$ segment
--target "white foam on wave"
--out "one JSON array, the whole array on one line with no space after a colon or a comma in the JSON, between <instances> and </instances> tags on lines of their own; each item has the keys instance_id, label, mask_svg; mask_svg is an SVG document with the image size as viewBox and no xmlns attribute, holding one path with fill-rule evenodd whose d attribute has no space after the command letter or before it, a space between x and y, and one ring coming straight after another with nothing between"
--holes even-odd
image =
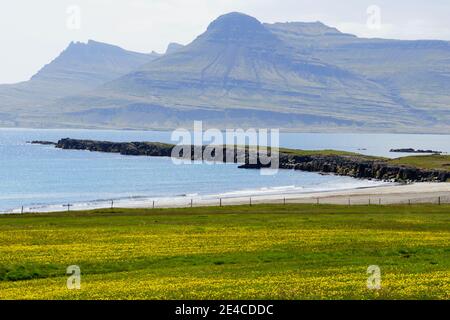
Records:
<instances>
[{"instance_id":1,"label":"white foam on wave","mask_svg":"<svg viewBox=\"0 0 450 320\"><path fill-rule=\"evenodd\" d=\"M197 193L193 193L170 197L149 197L141 196L109 200L99 200L75 203L71 204L69 210L74 211L89 210L110 208L112 204L115 208L149 208L154 207L180 207L189 206L192 201L201 202L214 204L218 199L240 199L248 197L281 196L286 195L325 192L342 191L383 186L392 185L394 183L369 180L352 180L354 181L328 182L306 187L293 185L284 186L264 187L256 189L248 189L212 194L201 195ZM14 214L36 212L59 212L68 210L67 205L61 204L54 204L50 205L38 205L15 209L4 212Z\"/></svg>"}]
</instances>

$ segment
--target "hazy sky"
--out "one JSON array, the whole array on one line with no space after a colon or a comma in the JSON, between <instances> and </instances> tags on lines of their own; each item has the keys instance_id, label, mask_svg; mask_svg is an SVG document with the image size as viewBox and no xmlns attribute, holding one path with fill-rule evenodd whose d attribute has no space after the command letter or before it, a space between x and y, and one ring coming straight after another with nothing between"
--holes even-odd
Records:
<instances>
[{"instance_id":1,"label":"hazy sky","mask_svg":"<svg viewBox=\"0 0 450 320\"><path fill-rule=\"evenodd\" d=\"M85 41L92 39L118 45L126 49L142 52L164 52L169 42L188 43L205 30L208 24L219 15L233 11L240 11L251 15L264 22L309 21L321 21L342 31L366 37L380 37L406 39L437 39L450 40L450 0L444 0L369 0L197 0L16 0L12 1L2 0L0 6L0 83L10 83L26 80L44 65L53 59L72 41ZM380 21L381 25L373 22Z\"/></svg>"}]
</instances>

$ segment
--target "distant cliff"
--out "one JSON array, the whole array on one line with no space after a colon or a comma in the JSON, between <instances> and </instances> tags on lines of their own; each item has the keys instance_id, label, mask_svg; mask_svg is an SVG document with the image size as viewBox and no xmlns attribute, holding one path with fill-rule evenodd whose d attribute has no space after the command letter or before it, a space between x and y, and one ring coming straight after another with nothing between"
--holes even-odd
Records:
<instances>
[{"instance_id":1,"label":"distant cliff","mask_svg":"<svg viewBox=\"0 0 450 320\"><path fill-rule=\"evenodd\" d=\"M362 155L343 152L328 152L322 151L312 152L284 149L279 154L279 168L284 169L289 169L313 172L329 173L357 178L372 179L401 182L445 182L450 179L450 170L427 169L390 163L387 159L371 157ZM36 144L54 144L56 148L76 150L87 150L96 152L119 153L124 155L145 156L171 157L175 145L153 142L116 142L85 140L79 140L66 138L60 140L56 143L44 141L32 141ZM268 166L260 163L258 154L247 149L245 153L245 161L239 161L237 150L229 147L222 147L225 156L223 160L241 164L238 168L249 169L260 169ZM196 160L194 155L195 148L200 148L204 151L205 147L186 146L192 151L189 157ZM255 164L250 164L251 157L258 159ZM184 154L179 154L180 158L186 158ZM198 151L201 158L203 153Z\"/></svg>"}]
</instances>

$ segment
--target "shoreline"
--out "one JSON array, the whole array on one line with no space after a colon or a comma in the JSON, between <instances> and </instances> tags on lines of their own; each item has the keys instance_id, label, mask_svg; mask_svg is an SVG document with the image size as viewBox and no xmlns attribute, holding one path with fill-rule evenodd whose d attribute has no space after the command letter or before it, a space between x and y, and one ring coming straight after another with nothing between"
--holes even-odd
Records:
<instances>
[{"instance_id":1,"label":"shoreline","mask_svg":"<svg viewBox=\"0 0 450 320\"><path fill-rule=\"evenodd\" d=\"M292 185L265 187L257 189L239 189L212 194L189 194L149 196L143 195L138 197L118 198L98 198L90 200L79 200L67 203L37 203L13 209L3 209L5 214L45 212L76 211L113 208L167 208L230 205L240 205L262 203L296 203L351 204L393 204L427 202L450 202L450 181L437 183L437 181L447 181L450 174L447 170L426 169L390 163L387 159L335 150L310 151L281 148L279 152L279 169L349 177L367 181L366 184L356 182L343 185L331 185L307 187ZM53 145L58 149L110 153L133 156L171 157L175 145L155 142L116 142L89 140L81 140L66 138L57 142L37 141L27 142L32 144ZM264 170L265 166L260 163L258 152L253 153L245 149L245 161L239 163L238 150L225 145L216 147L226 155L224 162L240 164L238 168ZM187 146L191 152L200 147ZM256 164L249 163L253 156L257 160ZM191 154L187 159L194 162L196 152L193 159ZM203 161L203 146L201 146L201 157ZM185 154L179 159L185 159Z\"/></svg>"},{"instance_id":2,"label":"shoreline","mask_svg":"<svg viewBox=\"0 0 450 320\"><path fill-rule=\"evenodd\" d=\"M363 128L338 128L332 129L326 127L322 128L318 128L312 127L308 129L294 128L290 128L280 128L280 133L292 133L331 134L329 135L338 134L361 134L382 135L386 134L401 135L430 135L443 136L450 135L447 133L442 133L442 129L436 129L436 131L418 130L407 131L393 129L389 129L386 131L381 131L378 129L367 130ZM95 131L140 132L172 132L181 129L178 127L173 127L169 128L165 127L161 128L154 127L142 128L136 128L108 126L103 127L101 126L77 126L69 127L63 125L54 127L28 126L30 127L22 126L0 126L0 130L72 130L77 131L91 130ZM228 128L222 128L221 131L224 131Z\"/></svg>"},{"instance_id":3,"label":"shoreline","mask_svg":"<svg viewBox=\"0 0 450 320\"><path fill-rule=\"evenodd\" d=\"M274 204L322 204L345 205L393 205L427 203L434 203L438 204L450 203L450 183L417 182L410 184L390 184L334 190L313 191L305 192L295 191L291 192L270 190L270 193L263 194L251 193L232 196L240 191L211 195L200 195L196 194L172 197L123 199L111 201L95 201L71 204L70 211L78 211L115 208L130 209L154 208L158 209L169 208L212 207L239 205ZM31 206L24 209L23 214L61 212L68 210L62 204L54 205ZM21 214L21 208L2 213L2 215Z\"/></svg>"},{"instance_id":4,"label":"shoreline","mask_svg":"<svg viewBox=\"0 0 450 320\"><path fill-rule=\"evenodd\" d=\"M440 164L436 165L436 157L430 156L422 157L418 164L413 165L408 162L411 158L390 159L365 155L357 153L334 150L321 150L317 151L282 148L277 148L274 155L270 149L270 163L266 163L267 155L260 152L258 148L245 146L228 145L217 145L213 147L213 157L212 161L238 163L240 169L263 169L267 168L288 169L352 177L394 182L450 182L450 174L444 161L450 161L447 156L440 156ZM192 161L199 160L204 161L211 151L207 150L208 146L202 145L178 145L156 142L119 142L65 138L55 142L39 140L28 142L32 144L53 145L58 149L69 150L87 150L93 152L114 153L131 156L170 157Z\"/></svg>"}]
</instances>

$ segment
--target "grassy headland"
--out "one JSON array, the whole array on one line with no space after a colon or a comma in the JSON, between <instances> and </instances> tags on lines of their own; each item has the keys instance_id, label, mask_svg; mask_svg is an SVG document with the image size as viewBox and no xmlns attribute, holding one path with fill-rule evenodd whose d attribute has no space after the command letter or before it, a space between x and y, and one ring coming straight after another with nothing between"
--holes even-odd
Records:
<instances>
[{"instance_id":1,"label":"grassy headland","mask_svg":"<svg viewBox=\"0 0 450 320\"><path fill-rule=\"evenodd\" d=\"M279 160L276 165L280 168L316 172L331 173L358 178L375 179L388 181L407 182L445 182L450 180L450 172L446 166L447 156L442 156L444 160L438 163L433 156L415 157L419 160L414 162L406 158L397 159L396 162L389 159L364 155L350 152L330 150L312 151L289 149L279 149ZM31 143L46 144L54 144L58 149L85 150L100 152L119 153L123 155L144 156L169 157L173 156L174 150L177 157L194 160L204 160L206 146L198 146L188 145L183 148L182 152L174 149L175 145L150 142L117 142L86 140L81 140L66 138L57 142L35 141ZM251 169L259 169L269 165L260 159L260 155L254 146L245 151L242 146L224 145L226 146L216 146L220 151L218 161L232 162L241 164L240 168ZM440 169L435 171L437 164ZM245 152L240 154L237 150Z\"/></svg>"},{"instance_id":2,"label":"grassy headland","mask_svg":"<svg viewBox=\"0 0 450 320\"><path fill-rule=\"evenodd\" d=\"M436 154L434 155L428 155L410 156L394 159L389 161L390 163L398 165L403 165L417 168L426 169L433 169L446 171L450 171L450 155L440 155Z\"/></svg>"},{"instance_id":3,"label":"grassy headland","mask_svg":"<svg viewBox=\"0 0 450 320\"><path fill-rule=\"evenodd\" d=\"M449 206L420 205L416 206L366 206L262 205L213 208L142 210L122 209L0 217L0 299L286 299L450 299L450 266L450 241ZM382 289L375 292L366 288L367 269L371 264L381 267ZM81 290L67 290L66 285L66 267L77 264L81 269Z\"/></svg>"},{"instance_id":4,"label":"grassy headland","mask_svg":"<svg viewBox=\"0 0 450 320\"><path fill-rule=\"evenodd\" d=\"M359 158L359 159L364 160L382 161L394 165L398 165L421 169L432 169L437 170L450 171L450 155L435 154L429 155L414 155L391 159L383 157L371 156L350 152L334 150L301 150L281 148L279 150L283 153L301 156L343 156Z\"/></svg>"},{"instance_id":5,"label":"grassy headland","mask_svg":"<svg viewBox=\"0 0 450 320\"><path fill-rule=\"evenodd\" d=\"M278 152L288 154L299 156L343 156L354 157L358 158L362 160L386 160L388 158L365 155L358 153L330 149L322 150L304 150L284 148L280 148Z\"/></svg>"}]
</instances>

